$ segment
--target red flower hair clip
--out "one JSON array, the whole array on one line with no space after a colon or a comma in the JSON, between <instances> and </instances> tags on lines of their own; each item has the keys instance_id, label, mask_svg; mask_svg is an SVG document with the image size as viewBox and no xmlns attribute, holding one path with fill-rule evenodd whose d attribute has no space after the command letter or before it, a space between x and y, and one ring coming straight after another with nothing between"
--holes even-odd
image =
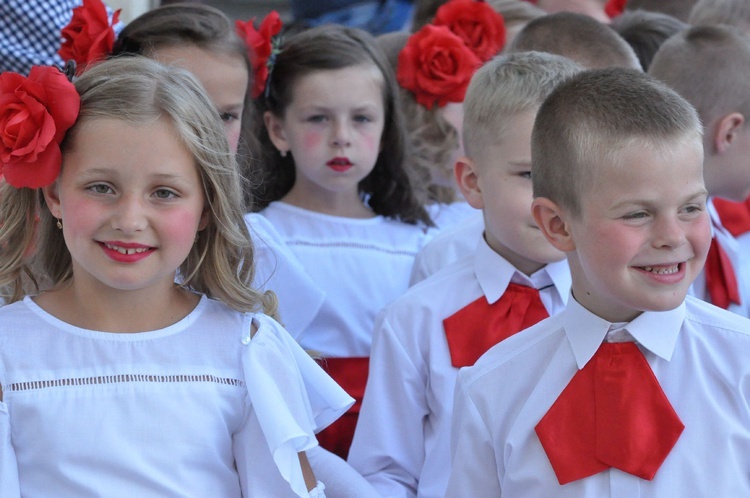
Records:
<instances>
[{"instance_id":1,"label":"red flower hair clip","mask_svg":"<svg viewBox=\"0 0 750 498\"><path fill-rule=\"evenodd\" d=\"M101 0L83 0L83 4L73 9L73 15L70 22L62 31L63 43L58 53L63 60L72 60L76 62L78 75L84 71L88 64L103 59L112 51L116 37L113 26L119 21L120 10L115 11L110 22L106 7Z\"/></svg>"},{"instance_id":2,"label":"red flower hair clip","mask_svg":"<svg viewBox=\"0 0 750 498\"><path fill-rule=\"evenodd\" d=\"M239 20L235 22L237 33L245 42L247 46L254 80L251 95L254 99L259 97L264 91L277 54L279 50L280 41L278 35L282 28L282 23L277 11L271 11L262 21L257 31L254 25L255 17L245 22Z\"/></svg>"},{"instance_id":3,"label":"red flower hair clip","mask_svg":"<svg viewBox=\"0 0 750 498\"><path fill-rule=\"evenodd\" d=\"M611 18L617 17L624 12L626 6L627 0L608 0L604 8L606 14Z\"/></svg>"},{"instance_id":4,"label":"red flower hair clip","mask_svg":"<svg viewBox=\"0 0 750 498\"><path fill-rule=\"evenodd\" d=\"M397 79L402 87L414 93L416 101L430 110L436 103L440 108L450 102L462 102L471 77L482 62L460 37L445 26L436 26L428 24L410 37L398 56Z\"/></svg>"},{"instance_id":5,"label":"red flower hair clip","mask_svg":"<svg viewBox=\"0 0 750 498\"><path fill-rule=\"evenodd\" d=\"M60 172L62 159L60 145L67 131L75 122L79 112L80 98L74 86L63 73L53 66L34 66L27 77L10 72L0 74L0 173L10 185L19 188L39 188L53 183Z\"/></svg>"},{"instance_id":6,"label":"red flower hair clip","mask_svg":"<svg viewBox=\"0 0 750 498\"><path fill-rule=\"evenodd\" d=\"M500 52L506 43L506 29L503 16L482 0L450 0L439 8L431 24L438 26L446 26L454 33L460 37L482 62L486 62Z\"/></svg>"}]
</instances>

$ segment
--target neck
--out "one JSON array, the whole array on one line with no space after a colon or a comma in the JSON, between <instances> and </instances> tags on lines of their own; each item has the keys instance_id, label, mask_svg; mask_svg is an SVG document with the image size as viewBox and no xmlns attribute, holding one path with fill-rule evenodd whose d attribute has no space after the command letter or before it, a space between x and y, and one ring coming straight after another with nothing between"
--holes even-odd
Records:
<instances>
[{"instance_id":1,"label":"neck","mask_svg":"<svg viewBox=\"0 0 750 498\"><path fill-rule=\"evenodd\" d=\"M77 285L73 282L66 287L41 294L35 299L38 305L54 316L69 324L86 329L107 332L132 333L157 330L170 326L185 317L197 305L199 297L172 284L169 288L157 288L145 290L125 291L110 289L95 289Z\"/></svg>"}]
</instances>

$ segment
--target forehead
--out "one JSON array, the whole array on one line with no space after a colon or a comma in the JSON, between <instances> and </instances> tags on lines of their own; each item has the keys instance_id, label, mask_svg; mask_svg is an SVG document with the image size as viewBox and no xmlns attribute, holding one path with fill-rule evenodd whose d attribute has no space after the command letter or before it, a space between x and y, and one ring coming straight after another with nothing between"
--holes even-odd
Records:
<instances>
[{"instance_id":1,"label":"forehead","mask_svg":"<svg viewBox=\"0 0 750 498\"><path fill-rule=\"evenodd\" d=\"M384 94L385 86L385 80L383 74L376 65L369 63L337 69L321 70L312 71L298 78L293 87L293 104L304 104L307 99L357 100L380 97Z\"/></svg>"},{"instance_id":2,"label":"forehead","mask_svg":"<svg viewBox=\"0 0 750 498\"><path fill-rule=\"evenodd\" d=\"M616 196L660 200L661 194L678 196L682 193L693 194L693 190L703 189L703 147L701 138L695 134L661 141L639 138L617 145L600 154L596 161L583 167L579 172L583 185L589 185L581 193L584 199L601 194L611 200Z\"/></svg>"},{"instance_id":3,"label":"forehead","mask_svg":"<svg viewBox=\"0 0 750 498\"><path fill-rule=\"evenodd\" d=\"M243 102L249 80L249 74L245 60L238 54L206 49L193 45L185 44L160 47L151 52L152 57L160 62L180 67L189 71L201 82L213 103L220 108L224 106Z\"/></svg>"}]
</instances>

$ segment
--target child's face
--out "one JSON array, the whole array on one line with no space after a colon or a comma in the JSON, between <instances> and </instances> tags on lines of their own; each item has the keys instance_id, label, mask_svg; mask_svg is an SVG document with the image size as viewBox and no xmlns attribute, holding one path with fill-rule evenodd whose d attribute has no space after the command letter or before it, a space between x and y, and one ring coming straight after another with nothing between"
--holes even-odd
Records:
<instances>
[{"instance_id":1,"label":"child's face","mask_svg":"<svg viewBox=\"0 0 750 498\"><path fill-rule=\"evenodd\" d=\"M710 222L705 206L707 194L702 177L703 154L700 139L663 144L658 151L646 143L634 144L618 154L621 159L618 164L602 165L593 182L586 190L581 199L582 212L580 217L564 216L574 249L568 254L573 280L573 295L583 306L606 320L614 322L630 321L643 311L663 311L673 309L683 302L689 287L702 268L710 245Z\"/></svg>"},{"instance_id":2,"label":"child's face","mask_svg":"<svg viewBox=\"0 0 750 498\"><path fill-rule=\"evenodd\" d=\"M301 78L294 86L293 97L282 118L266 113L265 118L270 137L277 149L282 152L290 152L295 161L296 179L291 194L310 199L322 198L329 199L339 195L349 197L357 193L357 185L373 170L379 154L384 127L383 76L375 65L363 65L334 70L316 71Z\"/></svg>"},{"instance_id":3,"label":"child's face","mask_svg":"<svg viewBox=\"0 0 750 498\"><path fill-rule=\"evenodd\" d=\"M202 185L191 152L174 134L172 125L165 121L134 125L117 119L95 119L83 124L77 131L71 148L65 153L61 175L55 184L45 189L45 197L52 215L62 219L64 239L72 258L75 285L101 291L108 289L127 291L148 289L167 289L173 286L175 272L189 254L197 232L207 225L208 219Z\"/></svg>"},{"instance_id":4,"label":"child's face","mask_svg":"<svg viewBox=\"0 0 750 498\"><path fill-rule=\"evenodd\" d=\"M476 185L470 189L465 189L466 179L457 178L465 197L473 207L483 209L485 224L485 238L489 246L522 272L531 274L549 263L561 260L566 256L550 244L539 229L531 213L532 195L531 168L531 136L536 110L515 115L510 118L502 141L481 148L474 156L473 165Z\"/></svg>"},{"instance_id":5,"label":"child's face","mask_svg":"<svg viewBox=\"0 0 750 498\"><path fill-rule=\"evenodd\" d=\"M218 109L231 150L236 153L240 136L241 120L245 98L248 88L249 74L244 60L239 56L205 50L189 44L175 46L161 47L153 52L153 58L161 62L175 65L184 68L194 74L204 87L211 100Z\"/></svg>"}]
</instances>

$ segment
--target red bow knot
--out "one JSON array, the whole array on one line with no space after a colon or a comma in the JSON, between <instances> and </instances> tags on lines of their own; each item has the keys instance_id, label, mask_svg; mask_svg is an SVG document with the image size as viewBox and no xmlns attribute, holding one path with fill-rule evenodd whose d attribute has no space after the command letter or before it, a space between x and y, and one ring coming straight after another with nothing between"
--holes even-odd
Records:
<instances>
[{"instance_id":1,"label":"red bow knot","mask_svg":"<svg viewBox=\"0 0 750 498\"><path fill-rule=\"evenodd\" d=\"M589 362L575 375L536 427L536 432L561 485L596 474L613 467L646 480L651 480L676 443L683 430L684 426L666 397L643 354L633 342L620 343L604 343Z\"/></svg>"},{"instance_id":2,"label":"red bow knot","mask_svg":"<svg viewBox=\"0 0 750 498\"><path fill-rule=\"evenodd\" d=\"M529 327L549 316L539 296L539 291L533 288L511 283L501 298L495 304L489 304L484 296L471 303L443 321L453 366L457 368L473 365L479 357L496 344L516 333Z\"/></svg>"},{"instance_id":3,"label":"red bow knot","mask_svg":"<svg viewBox=\"0 0 750 498\"><path fill-rule=\"evenodd\" d=\"M731 303L740 304L740 299L737 280L730 259L715 237L712 239L705 265L706 287L708 291L711 303L726 310Z\"/></svg>"}]
</instances>

